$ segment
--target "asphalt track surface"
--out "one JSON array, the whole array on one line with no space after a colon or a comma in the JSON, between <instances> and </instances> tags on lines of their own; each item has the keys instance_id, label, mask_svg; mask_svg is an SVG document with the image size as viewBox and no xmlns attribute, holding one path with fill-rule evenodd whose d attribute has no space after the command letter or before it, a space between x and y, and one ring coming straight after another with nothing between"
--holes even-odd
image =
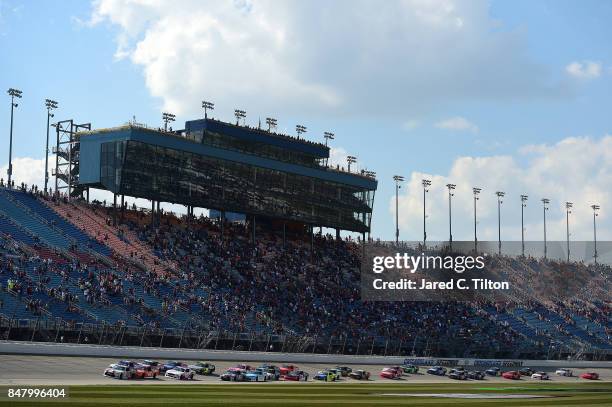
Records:
<instances>
[{"instance_id":1,"label":"asphalt track surface","mask_svg":"<svg viewBox=\"0 0 612 407\"><path fill-rule=\"evenodd\" d=\"M85 357L13 355L0 355L0 385L16 385L31 386L54 385L87 385L110 384L195 384L227 383L229 385L240 385L241 383L222 382L218 375L238 363L223 361L210 361L216 365L215 374L210 376L197 375L193 381L182 381L161 377L154 379L120 380L104 377L102 372L110 363L116 363L118 359ZM385 366L381 365L349 365L353 370L362 369L371 372L370 383L476 383L472 380L460 381L442 377L425 374L426 367L421 367L419 374L409 374L398 380L381 379L378 375ZM310 377L309 382L275 382L290 385L305 385L318 382L311 379L320 370L335 366L320 364L298 364L299 368L309 373ZM554 375L554 371L540 369L548 372L551 376L550 382L567 383L590 382L577 377L587 369L572 369L575 377L563 377ZM612 369L592 369L600 374L600 382L612 382ZM513 381L497 377L487 376L484 382L512 383ZM359 381L344 377L340 382L349 383L358 383ZM520 382L539 382L529 377L523 377ZM271 364L282 365L281 362L270 361ZM528 366L534 369L538 371L538 366ZM258 363L247 363L258 367ZM182 361L190 364L196 361Z\"/></svg>"}]
</instances>

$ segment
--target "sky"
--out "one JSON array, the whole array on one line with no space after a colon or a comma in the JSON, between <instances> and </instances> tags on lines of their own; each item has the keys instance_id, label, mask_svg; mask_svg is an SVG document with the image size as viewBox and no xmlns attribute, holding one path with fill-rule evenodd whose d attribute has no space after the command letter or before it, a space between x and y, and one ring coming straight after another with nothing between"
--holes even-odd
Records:
<instances>
[{"instance_id":1,"label":"sky","mask_svg":"<svg viewBox=\"0 0 612 407\"><path fill-rule=\"evenodd\" d=\"M448 237L448 199L445 184L457 184L453 200L453 239L470 240L473 233L472 187L483 188L478 204L479 239L497 239L497 191L506 192L501 208L502 239L520 240L520 194L530 196L525 209L525 236L528 241L542 239L542 197L551 199L548 221L549 239L565 240L566 224L565 201L575 203L569 220L572 240L592 240L592 204L599 204L598 239L612 239L612 129L609 99L612 89L612 3L608 1L457 1L453 0L359 1L205 1L119 0L40 2L0 0L0 89L13 87L24 91L15 113L13 162L15 180L43 184L46 119L44 100L49 97L60 103L53 119L74 119L98 129L123 124L135 116L137 121L160 127L162 110L177 114L177 129L186 120L201 117L201 99L215 102L214 117L232 121L234 108L247 110L247 122L255 126L260 118L277 117L280 130L292 134L297 123L307 126L306 138L323 142L323 131L334 131L333 161L343 163L347 154L358 157L357 168L376 171L379 182L372 223L372 237L390 241L395 235L395 174L405 176L399 199L400 239L419 240L423 237L422 178L431 179L426 206L428 240L442 240ZM0 173L7 174L10 98L4 93L5 112L0 114Z\"/></svg>"}]
</instances>

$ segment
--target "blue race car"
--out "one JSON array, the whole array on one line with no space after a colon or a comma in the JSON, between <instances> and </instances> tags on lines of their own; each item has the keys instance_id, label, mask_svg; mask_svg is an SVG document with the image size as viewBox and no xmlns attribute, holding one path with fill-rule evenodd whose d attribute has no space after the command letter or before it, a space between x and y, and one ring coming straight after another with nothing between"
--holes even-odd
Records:
<instances>
[{"instance_id":1,"label":"blue race car","mask_svg":"<svg viewBox=\"0 0 612 407\"><path fill-rule=\"evenodd\" d=\"M173 369L175 367L180 366L184 366L184 363L179 361L167 361L161 366L160 371L160 372L164 373L169 370Z\"/></svg>"}]
</instances>

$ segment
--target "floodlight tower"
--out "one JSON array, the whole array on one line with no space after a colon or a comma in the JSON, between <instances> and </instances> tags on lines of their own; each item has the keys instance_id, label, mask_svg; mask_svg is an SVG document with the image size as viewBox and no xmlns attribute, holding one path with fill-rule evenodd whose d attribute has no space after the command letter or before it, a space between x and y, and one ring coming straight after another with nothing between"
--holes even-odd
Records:
<instances>
[{"instance_id":1,"label":"floodlight tower","mask_svg":"<svg viewBox=\"0 0 612 407\"><path fill-rule=\"evenodd\" d=\"M348 172L350 172L351 164L356 163L357 159L355 156L347 156L346 161L347 159L348 168Z\"/></svg>"},{"instance_id":2,"label":"floodlight tower","mask_svg":"<svg viewBox=\"0 0 612 407\"><path fill-rule=\"evenodd\" d=\"M547 239L546 218L546 213L549 209L548 205L549 205L550 201L548 198L544 198L541 200L543 204L543 222L544 242L544 259L548 258L547 257Z\"/></svg>"},{"instance_id":3,"label":"floodlight tower","mask_svg":"<svg viewBox=\"0 0 612 407\"><path fill-rule=\"evenodd\" d=\"M331 132L327 131L325 133L324 131L325 144L326 148L328 145L328 141L330 140L334 140L335 138L335 134ZM325 166L327 167L329 158L326 158L325 162Z\"/></svg>"},{"instance_id":4,"label":"floodlight tower","mask_svg":"<svg viewBox=\"0 0 612 407\"><path fill-rule=\"evenodd\" d=\"M49 143L49 138L50 118L54 118L54 114L50 112L58 107L58 103L54 100L46 99L45 101L45 105L47 109L47 117L46 138L45 161L44 191L44 194L47 195L49 175L48 170L48 165Z\"/></svg>"},{"instance_id":5,"label":"floodlight tower","mask_svg":"<svg viewBox=\"0 0 612 407\"><path fill-rule=\"evenodd\" d=\"M477 228L477 202L479 199L478 195L481 193L482 189L480 188L474 187L473 190L474 215L474 250L476 253L478 249Z\"/></svg>"},{"instance_id":6,"label":"floodlight tower","mask_svg":"<svg viewBox=\"0 0 612 407\"><path fill-rule=\"evenodd\" d=\"M524 234L525 230L524 225L524 208L526 207L526 203L528 199L528 195L521 195L521 233L522 251L522 255L524 258L525 254L525 245Z\"/></svg>"},{"instance_id":7,"label":"floodlight tower","mask_svg":"<svg viewBox=\"0 0 612 407\"><path fill-rule=\"evenodd\" d=\"M400 175L395 175L394 174L393 179L395 182L396 191L395 202L395 208L396 234L395 232L396 238L396 245L398 245L399 239L399 221L398 223L399 217L399 189L401 189L401 187L400 183L404 181L404 177Z\"/></svg>"},{"instance_id":8,"label":"floodlight tower","mask_svg":"<svg viewBox=\"0 0 612 407\"><path fill-rule=\"evenodd\" d=\"M202 108L204 109L205 113L205 120L207 117L207 111L210 110L214 110L214 103L207 101L202 101Z\"/></svg>"},{"instance_id":9,"label":"floodlight tower","mask_svg":"<svg viewBox=\"0 0 612 407\"><path fill-rule=\"evenodd\" d=\"M426 245L427 238L426 227L426 193L429 192L429 188L431 185L431 180L426 179L422 179L423 193L423 246L425 249Z\"/></svg>"},{"instance_id":10,"label":"floodlight tower","mask_svg":"<svg viewBox=\"0 0 612 407\"><path fill-rule=\"evenodd\" d=\"M13 128L14 108L18 107L18 103L15 103L15 98L22 98L22 91L17 89L11 88L7 92L11 97L11 106L10 129L9 154L9 162L7 171L8 179L8 185L11 186L12 172L12 148L13 132Z\"/></svg>"},{"instance_id":11,"label":"floodlight tower","mask_svg":"<svg viewBox=\"0 0 612 407\"><path fill-rule=\"evenodd\" d=\"M567 260L569 263L570 259L570 241L569 220L569 214L572 214L571 210L573 206L573 202L566 202L565 206L566 208L566 233L567 253Z\"/></svg>"},{"instance_id":12,"label":"floodlight tower","mask_svg":"<svg viewBox=\"0 0 612 407\"><path fill-rule=\"evenodd\" d=\"M246 111L239 109L235 109L234 114L236 118L236 125L239 125L240 119L243 119L243 124L245 123L246 113Z\"/></svg>"},{"instance_id":13,"label":"floodlight tower","mask_svg":"<svg viewBox=\"0 0 612 407\"><path fill-rule=\"evenodd\" d=\"M453 240L452 233L452 198L454 195L454 191L457 185L449 183L446 186L448 190L448 198L449 220L449 247L452 252L452 244Z\"/></svg>"},{"instance_id":14,"label":"floodlight tower","mask_svg":"<svg viewBox=\"0 0 612 407\"><path fill-rule=\"evenodd\" d=\"M170 122L174 122L175 120L175 115L170 113L164 112L162 114L162 119L164 122L164 131L168 131L168 123Z\"/></svg>"},{"instance_id":15,"label":"floodlight tower","mask_svg":"<svg viewBox=\"0 0 612 407\"><path fill-rule=\"evenodd\" d=\"M277 125L277 119L269 117L266 118L266 123L268 126L268 131L270 132L273 130L271 129L276 129Z\"/></svg>"},{"instance_id":16,"label":"floodlight tower","mask_svg":"<svg viewBox=\"0 0 612 407\"><path fill-rule=\"evenodd\" d=\"M296 132L299 139L300 135L307 132L307 128L304 126L299 124L297 125L296 126Z\"/></svg>"},{"instance_id":17,"label":"floodlight tower","mask_svg":"<svg viewBox=\"0 0 612 407\"><path fill-rule=\"evenodd\" d=\"M594 242L594 261L596 265L597 263L597 259L598 255L597 250L597 243L596 222L596 217L598 216L598 212L601 206L594 204L590 206L593 210L593 222Z\"/></svg>"},{"instance_id":18,"label":"floodlight tower","mask_svg":"<svg viewBox=\"0 0 612 407\"><path fill-rule=\"evenodd\" d=\"M498 254L501 255L501 205L503 202L502 198L505 196L505 192L501 191L498 191L495 193L497 197L498 215Z\"/></svg>"}]
</instances>

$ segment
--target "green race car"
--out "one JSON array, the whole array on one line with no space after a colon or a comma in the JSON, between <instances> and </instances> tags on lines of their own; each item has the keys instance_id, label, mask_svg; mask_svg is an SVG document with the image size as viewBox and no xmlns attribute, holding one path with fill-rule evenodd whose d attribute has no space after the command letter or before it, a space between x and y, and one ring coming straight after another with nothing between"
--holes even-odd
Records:
<instances>
[{"instance_id":1,"label":"green race car","mask_svg":"<svg viewBox=\"0 0 612 407\"><path fill-rule=\"evenodd\" d=\"M215 365L212 364L207 362L196 362L195 364L187 366L196 373L200 375L211 375L215 370Z\"/></svg>"},{"instance_id":2,"label":"green race car","mask_svg":"<svg viewBox=\"0 0 612 407\"><path fill-rule=\"evenodd\" d=\"M401 368L403 372L409 374L413 374L418 373L419 369L419 367L414 365L409 364L407 365L402 365Z\"/></svg>"}]
</instances>

